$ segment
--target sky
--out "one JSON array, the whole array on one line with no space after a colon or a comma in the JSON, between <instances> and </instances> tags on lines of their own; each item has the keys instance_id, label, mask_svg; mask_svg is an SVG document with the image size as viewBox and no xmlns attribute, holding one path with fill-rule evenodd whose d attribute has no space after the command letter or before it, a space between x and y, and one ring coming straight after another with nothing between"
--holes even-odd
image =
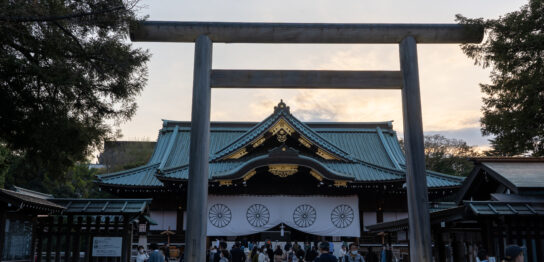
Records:
<instances>
[{"instance_id":1,"label":"sky","mask_svg":"<svg viewBox=\"0 0 544 262\"><path fill-rule=\"evenodd\" d=\"M249 0L174 0L144 1L139 14L149 16L147 20L194 21L347 23L454 23L455 13L470 17L495 18L518 9L527 1L511 0L403 1L381 0L275 0L271 1ZM282 98L295 116L304 121L351 121L355 122L394 121L393 126L402 138L402 118L401 95L399 90L376 91L372 90L351 90L213 89L212 94L211 121L261 121L273 112L273 108ZM462 139L479 148L489 147L488 137L481 137L479 120L481 116L482 98L479 83L489 83L489 70L474 65L473 61L464 55L458 45L418 44L418 52L424 133L429 134L442 134L450 138ZM327 70L399 70L398 45L296 44L220 44L214 44L212 68L217 69L288 69ZM131 120L120 125L124 140L156 140L163 119L176 120L190 120L191 110L194 43L133 43L134 47L148 49L152 56L148 64L149 72L147 85L137 100L139 110Z\"/></svg>"}]
</instances>

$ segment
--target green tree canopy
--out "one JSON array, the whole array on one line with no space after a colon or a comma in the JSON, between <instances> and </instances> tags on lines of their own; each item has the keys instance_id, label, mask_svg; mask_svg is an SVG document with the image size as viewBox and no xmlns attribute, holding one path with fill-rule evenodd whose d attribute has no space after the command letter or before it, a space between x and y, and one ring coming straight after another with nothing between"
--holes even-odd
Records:
<instances>
[{"instance_id":1,"label":"green tree canopy","mask_svg":"<svg viewBox=\"0 0 544 262\"><path fill-rule=\"evenodd\" d=\"M520 10L509 13L497 19L472 19L457 15L457 21L464 24L476 24L483 25L486 29L486 38L481 44L462 44L462 50L479 65L485 68L491 67L491 84L480 84L484 97L483 115L481 122L483 135L493 135L494 139L490 139L493 149L490 154L510 156L530 153L536 156L544 156L544 0L530 0L528 4L523 6Z\"/></svg>"},{"instance_id":2,"label":"green tree canopy","mask_svg":"<svg viewBox=\"0 0 544 262\"><path fill-rule=\"evenodd\" d=\"M473 168L473 163L468 159L478 155L473 146L469 146L466 142L460 139L450 139L438 134L434 135L426 136L424 140L426 164L427 169L448 174L460 176L467 176Z\"/></svg>"},{"instance_id":3,"label":"green tree canopy","mask_svg":"<svg viewBox=\"0 0 544 262\"><path fill-rule=\"evenodd\" d=\"M127 38L129 27L133 22L139 19L136 14L136 2L128 0L58 1L0 1L0 142L16 155L25 159L19 174L44 178L39 174L45 172L49 179L55 180L55 176L61 176L78 161L82 161L107 138L113 135L111 123L127 120L132 117L136 109L135 97L140 93L146 83L148 51L132 47Z\"/></svg>"},{"instance_id":4,"label":"green tree canopy","mask_svg":"<svg viewBox=\"0 0 544 262\"><path fill-rule=\"evenodd\" d=\"M467 176L473 168L473 163L468 159L480 155L474 148L474 146L470 146L462 139L447 138L439 134L429 135L424 136L425 157L426 169L451 175L463 176ZM404 141L400 140L401 147L404 151Z\"/></svg>"}]
</instances>

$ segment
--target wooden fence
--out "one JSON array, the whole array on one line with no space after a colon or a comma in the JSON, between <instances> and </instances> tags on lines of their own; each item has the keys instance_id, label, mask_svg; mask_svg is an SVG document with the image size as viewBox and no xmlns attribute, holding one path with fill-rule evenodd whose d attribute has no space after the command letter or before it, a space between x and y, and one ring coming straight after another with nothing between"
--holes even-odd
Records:
<instances>
[{"instance_id":1,"label":"wooden fence","mask_svg":"<svg viewBox=\"0 0 544 262\"><path fill-rule=\"evenodd\" d=\"M55 216L39 217L37 225L34 230L34 238L32 249L35 250L35 261L75 262L106 261L115 261L124 262L130 260L132 226L129 222L129 218L123 215L109 216L68 215L66 216ZM122 238L122 244L120 256L93 256L93 237L118 237Z\"/></svg>"}]
</instances>

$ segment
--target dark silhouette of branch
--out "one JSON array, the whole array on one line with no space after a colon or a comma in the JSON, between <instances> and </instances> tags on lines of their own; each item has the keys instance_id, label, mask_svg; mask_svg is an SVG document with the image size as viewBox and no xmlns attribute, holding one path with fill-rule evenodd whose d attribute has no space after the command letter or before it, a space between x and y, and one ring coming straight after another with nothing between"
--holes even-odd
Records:
<instances>
[{"instance_id":1,"label":"dark silhouette of branch","mask_svg":"<svg viewBox=\"0 0 544 262\"><path fill-rule=\"evenodd\" d=\"M112 8L94 12L85 12L67 15L60 16L38 17L0 17L0 22L47 22L54 21L71 19L84 17L103 14L108 13L119 10L125 9L124 5Z\"/></svg>"}]
</instances>

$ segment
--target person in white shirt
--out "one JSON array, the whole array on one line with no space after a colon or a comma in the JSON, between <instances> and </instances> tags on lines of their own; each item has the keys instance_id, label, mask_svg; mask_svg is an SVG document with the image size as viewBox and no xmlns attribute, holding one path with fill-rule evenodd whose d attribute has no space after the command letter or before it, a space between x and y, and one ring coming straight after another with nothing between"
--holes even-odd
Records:
<instances>
[{"instance_id":1,"label":"person in white shirt","mask_svg":"<svg viewBox=\"0 0 544 262\"><path fill-rule=\"evenodd\" d=\"M138 249L138 254L136 258L136 262L144 262L149 259L149 256L145 250L146 249L142 246L139 246Z\"/></svg>"},{"instance_id":2,"label":"person in white shirt","mask_svg":"<svg viewBox=\"0 0 544 262\"><path fill-rule=\"evenodd\" d=\"M342 244L341 249L339 252L340 253L339 256L339 261L342 262L346 262L344 261L346 254L347 256L348 250L347 252L347 248L345 244Z\"/></svg>"},{"instance_id":3,"label":"person in white shirt","mask_svg":"<svg viewBox=\"0 0 544 262\"><path fill-rule=\"evenodd\" d=\"M259 248L258 251L258 262L270 262L270 260L268 256L265 252L266 251L265 248Z\"/></svg>"}]
</instances>

